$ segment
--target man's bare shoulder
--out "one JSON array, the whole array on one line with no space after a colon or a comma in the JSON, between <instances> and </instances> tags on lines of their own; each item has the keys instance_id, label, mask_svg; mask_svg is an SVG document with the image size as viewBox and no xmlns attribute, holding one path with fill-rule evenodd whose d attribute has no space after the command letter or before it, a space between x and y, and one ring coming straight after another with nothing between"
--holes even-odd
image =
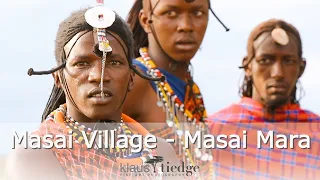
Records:
<instances>
[{"instance_id":1,"label":"man's bare shoulder","mask_svg":"<svg viewBox=\"0 0 320 180\"><path fill-rule=\"evenodd\" d=\"M133 77L134 84L132 89L127 95L124 105L124 113L130 116L131 117L135 118L141 114L141 104L143 104L144 97L145 99L146 97L146 93L148 92L148 88L151 88L150 83L150 81L144 79L139 76L140 75L135 74L134 79ZM144 73L142 70L137 67L136 69L142 73Z\"/></svg>"},{"instance_id":2,"label":"man's bare shoulder","mask_svg":"<svg viewBox=\"0 0 320 180\"><path fill-rule=\"evenodd\" d=\"M7 158L5 166L5 178L9 180L22 179L66 179L63 171L57 159L53 153L52 149L33 149L29 148L25 149L26 148L20 146L10 152Z\"/></svg>"}]
</instances>

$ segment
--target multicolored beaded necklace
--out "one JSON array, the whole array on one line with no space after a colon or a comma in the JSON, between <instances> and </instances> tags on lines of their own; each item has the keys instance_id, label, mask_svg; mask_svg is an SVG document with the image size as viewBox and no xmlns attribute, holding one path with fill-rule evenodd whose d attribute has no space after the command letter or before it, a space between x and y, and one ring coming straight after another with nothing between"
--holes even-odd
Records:
<instances>
[{"instance_id":1,"label":"multicolored beaded necklace","mask_svg":"<svg viewBox=\"0 0 320 180\"><path fill-rule=\"evenodd\" d=\"M212 155L211 150L207 150L203 148L199 149L194 146L190 142L191 148L187 150L184 146L184 142L182 136L187 129L191 135L197 131L199 131L204 134L209 133L208 128L204 121L206 117L206 112L201 94L198 86L194 82L192 87L187 86L186 91L186 97L184 103L178 98L167 81L163 82L155 82L158 99L157 106L162 107L166 115L166 122L168 126L172 128L175 133L175 140L178 135L179 141L179 155L181 155L181 151L183 151L182 158L189 164L195 165L196 162L203 161L210 161L213 159ZM139 51L141 57L137 58L137 60L145 65L148 69L147 73L151 76L156 77L160 77L163 75L151 59L148 53L148 48L142 47ZM193 91L195 98L189 97L190 91ZM188 77L191 77L190 72ZM183 148L180 148L182 144ZM190 153L193 151L195 153Z\"/></svg>"},{"instance_id":2,"label":"multicolored beaded necklace","mask_svg":"<svg viewBox=\"0 0 320 180\"><path fill-rule=\"evenodd\" d=\"M141 165L145 164L149 162L156 161L160 159L156 154L156 152L154 149L150 149L143 145L143 150L139 153L133 153L131 148L123 149L122 150L115 145L115 150L112 148L102 148L101 153L112 160L118 163L134 165ZM54 113L54 118L55 122L59 123L64 126L67 130L75 139L75 143L84 143L84 137L82 133L83 131L87 135L88 139L91 137L94 130L83 125L71 118L67 113L66 108L66 104L62 104ZM137 132L143 136L150 134L146 129L134 120L122 113L121 121L116 129L112 129L118 134L116 135L125 134L129 140L133 134L129 129L128 125L136 132Z\"/></svg>"}]
</instances>

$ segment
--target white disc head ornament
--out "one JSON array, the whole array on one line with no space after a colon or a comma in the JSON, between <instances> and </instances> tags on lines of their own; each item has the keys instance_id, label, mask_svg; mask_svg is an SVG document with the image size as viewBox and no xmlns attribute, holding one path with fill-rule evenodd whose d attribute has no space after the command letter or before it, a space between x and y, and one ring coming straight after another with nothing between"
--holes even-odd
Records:
<instances>
[{"instance_id":1,"label":"white disc head ornament","mask_svg":"<svg viewBox=\"0 0 320 180\"><path fill-rule=\"evenodd\" d=\"M284 30L281 28L275 28L271 33L271 35L274 41L279 44L285 46L283 45L287 45L289 42L289 37L285 30Z\"/></svg>"},{"instance_id":2,"label":"white disc head ornament","mask_svg":"<svg viewBox=\"0 0 320 180\"><path fill-rule=\"evenodd\" d=\"M98 28L105 28L109 27L114 23L115 19L115 12L108 8L104 6L96 6L86 11L85 16L87 23L93 27Z\"/></svg>"}]
</instances>

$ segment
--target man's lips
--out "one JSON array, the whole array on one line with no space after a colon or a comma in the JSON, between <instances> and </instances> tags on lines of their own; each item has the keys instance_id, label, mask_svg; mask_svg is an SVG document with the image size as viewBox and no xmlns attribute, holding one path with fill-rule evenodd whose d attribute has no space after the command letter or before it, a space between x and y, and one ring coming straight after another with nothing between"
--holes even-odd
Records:
<instances>
[{"instance_id":1,"label":"man's lips","mask_svg":"<svg viewBox=\"0 0 320 180\"><path fill-rule=\"evenodd\" d=\"M269 85L268 84L267 89L273 92L274 93L285 93L287 90L288 86L286 84L282 83L280 84L275 84Z\"/></svg>"},{"instance_id":2,"label":"man's lips","mask_svg":"<svg viewBox=\"0 0 320 180\"><path fill-rule=\"evenodd\" d=\"M103 88L104 97L103 95L102 97L101 90L100 88L96 88L92 90L88 93L88 99L92 104L97 105L106 105L110 103L112 99L113 95L113 94L109 89L105 88Z\"/></svg>"},{"instance_id":3,"label":"man's lips","mask_svg":"<svg viewBox=\"0 0 320 180\"><path fill-rule=\"evenodd\" d=\"M92 89L88 94L89 99L90 98L95 97L97 98L98 97L102 98L101 93L101 88L96 88ZM105 96L105 97L109 97L113 96L112 92L108 89L107 88L103 88L103 92Z\"/></svg>"},{"instance_id":4,"label":"man's lips","mask_svg":"<svg viewBox=\"0 0 320 180\"><path fill-rule=\"evenodd\" d=\"M196 41L192 40L194 39L188 38L182 38L178 39L175 43L176 44L196 44Z\"/></svg>"},{"instance_id":5,"label":"man's lips","mask_svg":"<svg viewBox=\"0 0 320 180\"><path fill-rule=\"evenodd\" d=\"M189 51L195 49L197 46L196 42L191 40L180 40L175 43L176 47L180 50Z\"/></svg>"}]
</instances>

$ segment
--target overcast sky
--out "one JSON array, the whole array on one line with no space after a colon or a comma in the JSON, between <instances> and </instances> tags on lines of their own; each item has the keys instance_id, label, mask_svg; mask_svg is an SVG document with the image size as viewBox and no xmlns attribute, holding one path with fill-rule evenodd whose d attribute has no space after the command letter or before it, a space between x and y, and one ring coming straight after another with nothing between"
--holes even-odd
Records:
<instances>
[{"instance_id":1,"label":"overcast sky","mask_svg":"<svg viewBox=\"0 0 320 180\"><path fill-rule=\"evenodd\" d=\"M203 94L208 113L213 113L239 100L238 90L240 81L243 76L242 71L237 68L240 64L245 53L246 43L249 33L257 24L270 18L281 18L291 23L297 27L302 36L304 56L307 60L306 72L300 80L306 92L306 96L301 101L302 107L320 114L320 69L320 53L319 49L320 35L320 25L318 21L320 17L320 0L215 0L211 1L213 9L220 18L231 30L227 33L211 14L208 28L201 50L192 61L194 68L194 78L200 87ZM59 23L73 11L83 7L96 4L94 0L2 0L0 4L0 16L1 24L0 45L3 71L0 71L1 83L1 117L0 122L19 122L20 126L34 128L40 121L43 110L50 94L53 82L52 76L38 76L28 77L27 72L28 68L32 67L36 70L46 70L51 68L55 65L54 52L54 42ZM106 4L125 18L134 0L121 0L115 1L105 0ZM1 139L5 132L13 132L14 125L4 124ZM6 138L2 142L6 141L11 143L12 135L9 133L10 139Z\"/></svg>"}]
</instances>

